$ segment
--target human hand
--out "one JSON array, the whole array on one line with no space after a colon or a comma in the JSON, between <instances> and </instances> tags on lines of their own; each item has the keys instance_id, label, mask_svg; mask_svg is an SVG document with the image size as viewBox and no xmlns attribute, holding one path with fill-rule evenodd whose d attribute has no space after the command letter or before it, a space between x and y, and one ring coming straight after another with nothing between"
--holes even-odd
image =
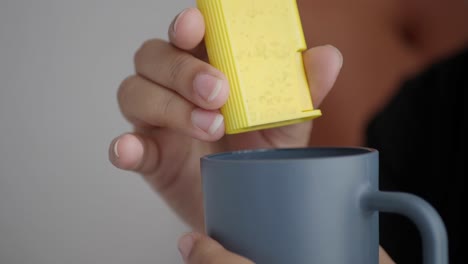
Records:
<instances>
[{"instance_id":1,"label":"human hand","mask_svg":"<svg viewBox=\"0 0 468 264\"><path fill-rule=\"evenodd\" d=\"M134 131L114 139L109 148L109 159L116 167L140 173L186 223L199 232L204 229L203 222L202 195L199 162L200 157L210 153L243 149L300 147L307 144L313 123L307 122L289 126L234 135L224 136L224 127L223 118L218 109L226 103L229 92L229 85L224 74L207 63L206 52L203 43L205 28L203 17L198 9L190 8L182 12L169 27L169 42L157 39L146 41L136 53L135 58L136 73L122 82L118 92L118 100L123 116L134 125ZM302 53L313 101L317 107L332 87L342 65L342 57L339 51L331 46L319 46Z\"/></svg>"},{"instance_id":2,"label":"human hand","mask_svg":"<svg viewBox=\"0 0 468 264\"><path fill-rule=\"evenodd\" d=\"M188 233L183 236L179 239L178 246L181 255L183 259L185 264L201 264L212 263L235 264L253 264L253 262L243 257L233 253L227 250L217 242L211 238L207 236L203 235L199 233Z\"/></svg>"},{"instance_id":3,"label":"human hand","mask_svg":"<svg viewBox=\"0 0 468 264\"><path fill-rule=\"evenodd\" d=\"M178 247L183 259L186 264L199 264L212 263L235 264L253 264L253 262L243 257L228 251L221 245L210 237L197 233L187 233L178 240ZM395 264L381 247L379 250L379 264Z\"/></svg>"}]
</instances>

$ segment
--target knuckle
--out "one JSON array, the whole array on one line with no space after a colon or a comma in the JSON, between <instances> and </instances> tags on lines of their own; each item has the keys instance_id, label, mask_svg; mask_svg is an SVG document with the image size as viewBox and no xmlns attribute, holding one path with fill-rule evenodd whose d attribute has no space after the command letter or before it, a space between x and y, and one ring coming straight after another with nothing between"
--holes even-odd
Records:
<instances>
[{"instance_id":1,"label":"knuckle","mask_svg":"<svg viewBox=\"0 0 468 264\"><path fill-rule=\"evenodd\" d=\"M177 101L177 95L172 93L171 93L161 98L160 97L160 102L159 104L155 104L155 108L156 108L153 112L153 116L151 119L153 123L152 125L158 126L161 127L166 127L169 125L168 122L169 119L174 118L174 112L172 111L173 107L172 105Z\"/></svg>"},{"instance_id":2,"label":"knuckle","mask_svg":"<svg viewBox=\"0 0 468 264\"><path fill-rule=\"evenodd\" d=\"M134 54L134 63L135 65L139 65L147 55L152 53L150 52L155 52L158 48L166 44L167 44L167 42L161 39L150 39L145 41L144 41Z\"/></svg>"},{"instance_id":3,"label":"knuckle","mask_svg":"<svg viewBox=\"0 0 468 264\"><path fill-rule=\"evenodd\" d=\"M191 57L188 54L182 53L175 55L169 68L169 80L172 85L173 85L177 82L181 75L182 76L183 76L182 72L189 67L193 61Z\"/></svg>"},{"instance_id":4,"label":"knuckle","mask_svg":"<svg viewBox=\"0 0 468 264\"><path fill-rule=\"evenodd\" d=\"M129 76L122 81L118 89L117 96L118 102L121 108L125 105L125 99L128 98L128 93L134 88L138 78L138 76L134 75L130 75L132 76Z\"/></svg>"}]
</instances>

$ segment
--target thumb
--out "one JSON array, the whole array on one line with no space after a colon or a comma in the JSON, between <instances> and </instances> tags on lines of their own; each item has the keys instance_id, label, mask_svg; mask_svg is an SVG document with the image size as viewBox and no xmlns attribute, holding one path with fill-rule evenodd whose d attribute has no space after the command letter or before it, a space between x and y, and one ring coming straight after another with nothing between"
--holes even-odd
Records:
<instances>
[{"instance_id":1,"label":"thumb","mask_svg":"<svg viewBox=\"0 0 468 264\"><path fill-rule=\"evenodd\" d=\"M318 108L321 103L333 86L337 78L343 63L342 55L338 49L330 45L325 45L312 48L304 52L303 55L304 66L307 74L312 100L314 104L314 108ZM270 142L275 142L275 147L298 147L303 146L308 143L311 126L311 122L306 122L268 130L264 130L263 133Z\"/></svg>"},{"instance_id":2,"label":"thumb","mask_svg":"<svg viewBox=\"0 0 468 264\"><path fill-rule=\"evenodd\" d=\"M333 86L341 69L343 63L343 59L342 55L338 49L330 45L325 45L312 48L303 53L303 60L308 79L312 97L315 109L321 104L321 103Z\"/></svg>"},{"instance_id":3,"label":"thumb","mask_svg":"<svg viewBox=\"0 0 468 264\"><path fill-rule=\"evenodd\" d=\"M188 233L181 237L178 242L178 247L183 259L186 264L205 264L209 263L236 264L254 264L250 261L245 258L228 251L222 246L217 242L209 237L198 233Z\"/></svg>"}]
</instances>

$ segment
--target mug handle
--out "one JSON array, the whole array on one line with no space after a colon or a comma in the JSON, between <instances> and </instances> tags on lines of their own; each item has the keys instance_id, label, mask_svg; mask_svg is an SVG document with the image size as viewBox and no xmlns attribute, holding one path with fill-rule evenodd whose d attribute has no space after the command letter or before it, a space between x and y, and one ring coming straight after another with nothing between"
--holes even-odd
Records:
<instances>
[{"instance_id":1,"label":"mug handle","mask_svg":"<svg viewBox=\"0 0 468 264\"><path fill-rule=\"evenodd\" d=\"M437 212L428 202L417 196L407 193L395 192L369 191L362 196L361 204L365 210L378 211L390 213L397 213L406 216L416 224L422 238L423 250L423 264L448 264L448 241L445 226L440 216Z\"/></svg>"}]
</instances>

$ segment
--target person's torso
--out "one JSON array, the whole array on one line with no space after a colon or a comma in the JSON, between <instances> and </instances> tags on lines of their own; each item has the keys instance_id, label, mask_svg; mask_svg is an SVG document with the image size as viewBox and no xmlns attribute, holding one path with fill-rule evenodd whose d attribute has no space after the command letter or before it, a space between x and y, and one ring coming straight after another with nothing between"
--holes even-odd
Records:
<instances>
[{"instance_id":1,"label":"person's torso","mask_svg":"<svg viewBox=\"0 0 468 264\"><path fill-rule=\"evenodd\" d=\"M401 191L415 194L423 198L433 205L442 217L448 230L449 240L450 264L460 264L467 259L463 256L462 235L466 221L463 217L465 208L463 200L466 194L465 179L468 175L467 169L468 161L468 77L468 47L464 52L431 67L422 74L406 82L383 110L370 122L367 133L367 142L369 147L376 148L380 153L380 188L384 190ZM421 242L417 231L413 224L401 216L381 214L381 244L398 263L421 263Z\"/></svg>"}]
</instances>

